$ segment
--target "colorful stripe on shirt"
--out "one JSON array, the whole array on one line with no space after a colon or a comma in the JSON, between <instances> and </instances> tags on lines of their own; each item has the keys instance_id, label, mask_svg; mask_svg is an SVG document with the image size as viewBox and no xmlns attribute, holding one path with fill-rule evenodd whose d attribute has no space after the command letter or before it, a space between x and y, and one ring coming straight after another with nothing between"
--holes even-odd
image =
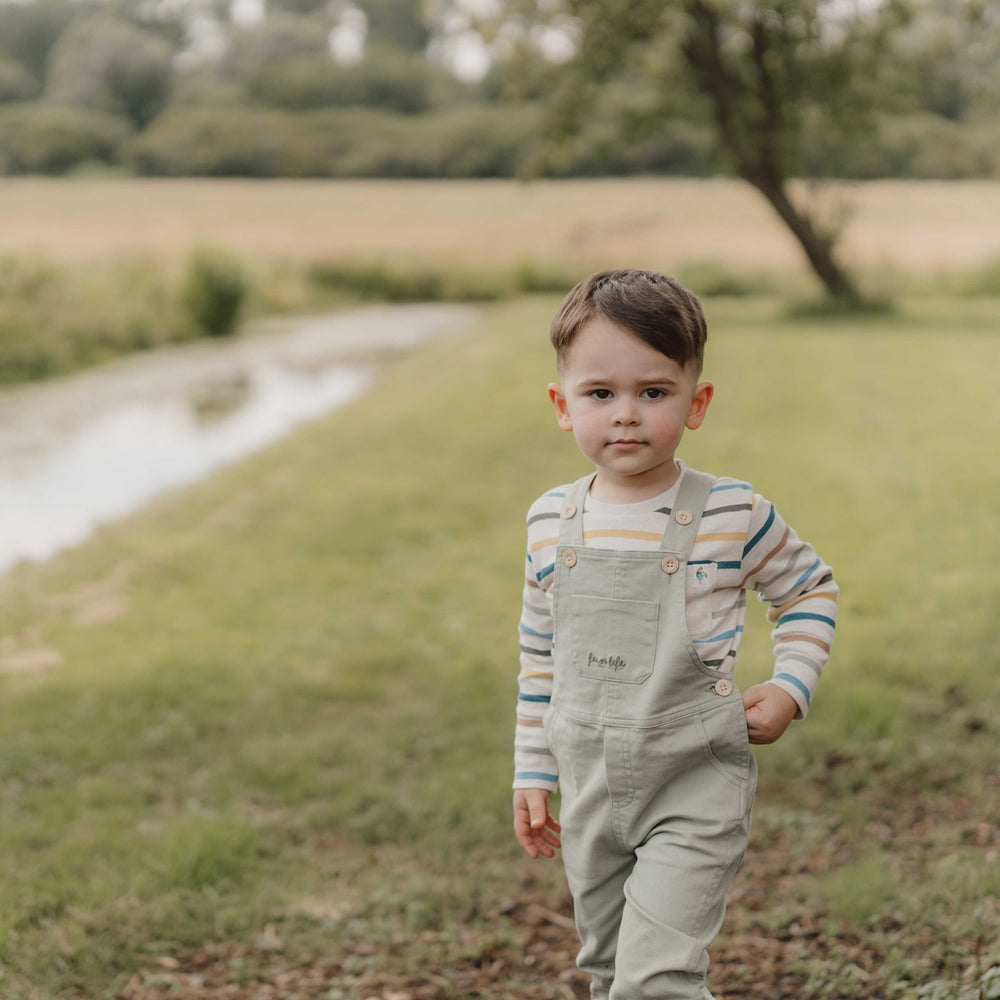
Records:
<instances>
[{"instance_id":1,"label":"colorful stripe on shirt","mask_svg":"<svg viewBox=\"0 0 1000 1000\"><path fill-rule=\"evenodd\" d=\"M817 682L828 659L836 621L838 589L829 566L785 524L772 503L753 493L750 483L721 477L710 492L688 566L714 567L715 579L712 589L688 588L686 606L689 632L701 661L714 670L732 672L744 627L746 591L755 590L769 605L776 665L771 680L794 698L803 716L808 712ZM553 686L552 633L552 590L559 521L568 485L551 490L532 504L527 517L528 536L521 622L521 667L515 747L515 787L556 788L558 771L548 747L544 724ZM588 504L585 511L584 543L589 546L623 549L658 550L676 492L675 488L643 505Z\"/></svg>"}]
</instances>

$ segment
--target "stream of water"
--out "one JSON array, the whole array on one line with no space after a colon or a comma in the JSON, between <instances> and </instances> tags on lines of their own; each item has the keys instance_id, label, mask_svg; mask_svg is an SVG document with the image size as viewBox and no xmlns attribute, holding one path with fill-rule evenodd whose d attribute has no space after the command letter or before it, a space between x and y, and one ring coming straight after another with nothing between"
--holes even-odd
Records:
<instances>
[{"instance_id":1,"label":"stream of water","mask_svg":"<svg viewBox=\"0 0 1000 1000\"><path fill-rule=\"evenodd\" d=\"M0 573L23 560L42 560L86 538L99 525L124 516L164 491L188 484L283 437L295 427L354 399L372 383L387 352L406 350L431 337L469 328L475 319L472 310L451 304L373 308L335 315L266 323L229 341L200 342L129 357L74 376L0 390Z\"/></svg>"}]
</instances>

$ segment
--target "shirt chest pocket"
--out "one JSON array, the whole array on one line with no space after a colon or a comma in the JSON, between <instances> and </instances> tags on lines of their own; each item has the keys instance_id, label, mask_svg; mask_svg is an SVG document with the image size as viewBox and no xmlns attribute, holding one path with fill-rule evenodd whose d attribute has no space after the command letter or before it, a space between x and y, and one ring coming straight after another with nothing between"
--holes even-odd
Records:
<instances>
[{"instance_id":1,"label":"shirt chest pocket","mask_svg":"<svg viewBox=\"0 0 1000 1000\"><path fill-rule=\"evenodd\" d=\"M711 630L713 626L714 601L713 596L717 586L717 564L713 562L689 562L686 567L686 594L685 609L688 631L691 636L702 636Z\"/></svg>"},{"instance_id":2,"label":"shirt chest pocket","mask_svg":"<svg viewBox=\"0 0 1000 1000\"><path fill-rule=\"evenodd\" d=\"M577 674L595 680L628 684L641 684L652 674L659 626L659 607L656 602L625 600L574 594L571 607L573 663Z\"/></svg>"}]
</instances>

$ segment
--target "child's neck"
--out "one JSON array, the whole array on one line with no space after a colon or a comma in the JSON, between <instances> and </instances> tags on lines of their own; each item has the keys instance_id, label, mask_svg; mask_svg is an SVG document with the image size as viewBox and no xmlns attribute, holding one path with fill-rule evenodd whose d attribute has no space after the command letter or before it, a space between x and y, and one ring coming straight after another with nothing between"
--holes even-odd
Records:
<instances>
[{"instance_id":1,"label":"child's neck","mask_svg":"<svg viewBox=\"0 0 1000 1000\"><path fill-rule=\"evenodd\" d=\"M613 477L599 469L589 489L590 496L598 502L610 504L627 504L638 503L657 497L671 488L680 477L681 469L675 461L668 470L661 471L655 476Z\"/></svg>"}]
</instances>

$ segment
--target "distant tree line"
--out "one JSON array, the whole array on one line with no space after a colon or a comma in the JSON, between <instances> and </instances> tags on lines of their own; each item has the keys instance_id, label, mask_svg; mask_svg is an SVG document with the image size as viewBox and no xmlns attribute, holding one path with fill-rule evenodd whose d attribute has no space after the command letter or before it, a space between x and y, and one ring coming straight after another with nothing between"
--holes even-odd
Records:
<instances>
[{"instance_id":1,"label":"distant tree line","mask_svg":"<svg viewBox=\"0 0 1000 1000\"><path fill-rule=\"evenodd\" d=\"M731 113L735 140L766 140L776 112L783 137L795 146L775 153L798 176L941 178L1000 177L1000 7L989 0L890 0L861 7L852 22L836 20L844 4L803 3L651 3L644 0L566 0L562 3L509 0L484 16L454 0L344 0L272 0L252 18L226 0L0 0L0 174L60 174L99 167L152 176L326 177L448 177L746 174L740 146L720 141L720 113ZM669 38L708 39L669 18L710 18L717 44L679 51ZM480 73L462 72L456 54L463 44L484 59ZM774 82L788 91L768 110L767 87ZM807 62L781 62L812 44ZM751 24L737 21L747 8L756 12Z\"/></svg>"}]
</instances>

